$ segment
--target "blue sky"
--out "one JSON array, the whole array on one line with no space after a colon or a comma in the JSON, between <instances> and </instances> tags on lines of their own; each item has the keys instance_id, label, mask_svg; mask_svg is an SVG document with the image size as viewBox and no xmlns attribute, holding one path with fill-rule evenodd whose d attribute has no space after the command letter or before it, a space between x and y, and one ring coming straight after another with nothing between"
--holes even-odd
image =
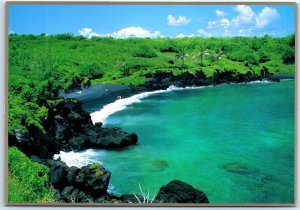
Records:
<instances>
[{"instance_id":1,"label":"blue sky","mask_svg":"<svg viewBox=\"0 0 300 210\"><path fill-rule=\"evenodd\" d=\"M214 36L220 37L243 36L262 36L266 34L273 36L284 36L294 33L294 5L273 5L269 4L267 5L9 5L9 32L20 34L39 34L44 33L48 34L69 33L76 35L82 35L89 38L95 36L111 36L117 38L126 38L131 36L142 37L174 37L197 36L207 37Z\"/></svg>"}]
</instances>

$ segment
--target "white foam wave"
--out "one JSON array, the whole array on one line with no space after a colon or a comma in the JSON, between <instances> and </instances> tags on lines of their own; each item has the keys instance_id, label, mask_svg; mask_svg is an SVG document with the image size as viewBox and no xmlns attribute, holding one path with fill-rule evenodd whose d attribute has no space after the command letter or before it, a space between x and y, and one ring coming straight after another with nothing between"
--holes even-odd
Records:
<instances>
[{"instance_id":1,"label":"white foam wave","mask_svg":"<svg viewBox=\"0 0 300 210\"><path fill-rule=\"evenodd\" d=\"M100 157L104 155L104 152L102 151L94 151L93 149L89 149L81 152L76 152L70 151L72 152L66 152L60 151L60 153L54 155L54 159L56 160L60 158L61 160L61 161L65 162L67 166L72 167L70 166L75 166L80 168L84 166L92 163L97 161L98 163L100 158Z\"/></svg>"},{"instance_id":2,"label":"white foam wave","mask_svg":"<svg viewBox=\"0 0 300 210\"><path fill-rule=\"evenodd\" d=\"M191 87L187 87L183 88L174 86L173 85L168 88L169 89L164 90L160 90L145 92L137 94L127 98L121 99L119 99L112 103L105 105L101 110L94 112L90 114L92 119L93 123L101 122L105 124L107 118L111 115L122 110L126 109L126 107L134 103L138 103L141 102L141 99L151 96L151 95L163 93L174 91L192 89L200 89L206 87L213 87L211 86L207 86Z\"/></svg>"},{"instance_id":3,"label":"white foam wave","mask_svg":"<svg viewBox=\"0 0 300 210\"><path fill-rule=\"evenodd\" d=\"M241 84L255 84L262 83L264 84L269 83L273 83L271 81L267 80L254 80L254 81L243 83Z\"/></svg>"}]
</instances>

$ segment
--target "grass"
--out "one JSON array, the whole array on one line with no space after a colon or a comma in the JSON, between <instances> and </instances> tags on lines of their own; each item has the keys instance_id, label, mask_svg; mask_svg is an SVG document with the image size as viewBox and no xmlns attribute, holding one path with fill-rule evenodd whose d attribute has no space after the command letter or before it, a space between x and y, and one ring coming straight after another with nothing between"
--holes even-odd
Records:
<instances>
[{"instance_id":1,"label":"grass","mask_svg":"<svg viewBox=\"0 0 300 210\"><path fill-rule=\"evenodd\" d=\"M54 202L54 193L52 187L48 183L48 168L45 166L32 161L24 154L15 147L10 147L8 151L8 174L9 178L8 183L8 199L9 203L43 203Z\"/></svg>"}]
</instances>

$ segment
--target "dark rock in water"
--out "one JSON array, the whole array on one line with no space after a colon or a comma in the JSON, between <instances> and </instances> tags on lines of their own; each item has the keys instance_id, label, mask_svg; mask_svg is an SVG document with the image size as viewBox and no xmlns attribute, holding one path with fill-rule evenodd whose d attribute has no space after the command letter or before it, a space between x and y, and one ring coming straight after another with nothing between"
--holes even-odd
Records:
<instances>
[{"instance_id":1,"label":"dark rock in water","mask_svg":"<svg viewBox=\"0 0 300 210\"><path fill-rule=\"evenodd\" d=\"M99 130L96 130L100 127L97 126L97 127L91 124L88 124L83 126L84 134L86 134L88 136L96 138L99 137L99 132L101 132L101 128L102 130L101 126Z\"/></svg>"},{"instance_id":2,"label":"dark rock in water","mask_svg":"<svg viewBox=\"0 0 300 210\"><path fill-rule=\"evenodd\" d=\"M89 137L87 135L83 134L80 134L82 135L75 137L71 137L73 138L69 139L69 148L74 151L77 152L84 148L86 148L87 144L89 140Z\"/></svg>"},{"instance_id":3,"label":"dark rock in water","mask_svg":"<svg viewBox=\"0 0 300 210\"><path fill-rule=\"evenodd\" d=\"M94 202L98 198L102 196L109 196L107 190L110 178L111 173L98 163L94 163L83 167L80 169L76 167L67 167L64 162L60 161L56 161L49 163L51 164L49 172L49 179L51 183L54 187L56 192L55 196L56 201L69 203L72 202ZM44 163L48 161L43 160ZM116 196L111 196L115 198L116 200Z\"/></svg>"},{"instance_id":4,"label":"dark rock in water","mask_svg":"<svg viewBox=\"0 0 300 210\"><path fill-rule=\"evenodd\" d=\"M63 189L66 183L67 167L65 163L61 161L58 161L50 167L49 172L49 179L53 186L57 189Z\"/></svg>"},{"instance_id":5,"label":"dark rock in water","mask_svg":"<svg viewBox=\"0 0 300 210\"><path fill-rule=\"evenodd\" d=\"M145 163L145 166L150 168L150 170L155 171L161 171L165 170L168 166L168 162L165 160L161 160L157 159L159 160L155 160Z\"/></svg>"},{"instance_id":6,"label":"dark rock in water","mask_svg":"<svg viewBox=\"0 0 300 210\"><path fill-rule=\"evenodd\" d=\"M33 155L32 159L50 165L49 178L51 183L55 189L55 199L57 202L70 203L85 203L90 202L97 203L122 203L120 202L129 203L148 203L152 202L152 198L148 198L145 202L143 195L125 194L121 195L109 194L107 191L111 174L111 173L98 163L90 164L81 168L73 167L67 167L65 163L61 161L49 160L39 158ZM208 199L204 193L181 181L175 180L162 187L159 192L153 200L154 203L208 203Z\"/></svg>"},{"instance_id":7,"label":"dark rock in water","mask_svg":"<svg viewBox=\"0 0 300 210\"><path fill-rule=\"evenodd\" d=\"M68 168L66 178L66 182L71 185L74 184L75 180L75 178L78 174L80 170L80 169L74 166L70 166L72 167Z\"/></svg>"},{"instance_id":8,"label":"dark rock in water","mask_svg":"<svg viewBox=\"0 0 300 210\"><path fill-rule=\"evenodd\" d=\"M223 165L222 168L227 171L231 173L243 175L252 174L256 173L258 171L254 168L240 163L232 162L233 163L228 163Z\"/></svg>"},{"instance_id":9,"label":"dark rock in water","mask_svg":"<svg viewBox=\"0 0 300 210\"><path fill-rule=\"evenodd\" d=\"M107 194L107 190L110 178L111 172L107 171L102 165L95 163L94 164L90 164L81 168L78 174L75 178L75 184L85 191L90 193L93 197L95 197Z\"/></svg>"},{"instance_id":10,"label":"dark rock in water","mask_svg":"<svg viewBox=\"0 0 300 210\"><path fill-rule=\"evenodd\" d=\"M96 124L94 125L96 129L101 129L103 124L102 122L96 122L98 123L94 123Z\"/></svg>"},{"instance_id":11,"label":"dark rock in water","mask_svg":"<svg viewBox=\"0 0 300 210\"><path fill-rule=\"evenodd\" d=\"M138 139L137 135L133 133L134 134L129 134L123 131L119 128L103 128L99 133L99 137L93 141L92 142L90 138L90 143L92 146L93 147L96 145L101 145L102 148L111 149L118 148L122 148L127 146L134 145L137 143Z\"/></svg>"},{"instance_id":12,"label":"dark rock in water","mask_svg":"<svg viewBox=\"0 0 300 210\"><path fill-rule=\"evenodd\" d=\"M166 185L160 188L160 190L155 198L156 202L169 203L209 203L209 201L205 193L201 191L196 189L190 185L184 182L178 180L174 180L172 181Z\"/></svg>"},{"instance_id":13,"label":"dark rock in water","mask_svg":"<svg viewBox=\"0 0 300 210\"><path fill-rule=\"evenodd\" d=\"M61 197L67 198L71 196L74 190L74 186L68 186L66 187L62 190Z\"/></svg>"}]
</instances>

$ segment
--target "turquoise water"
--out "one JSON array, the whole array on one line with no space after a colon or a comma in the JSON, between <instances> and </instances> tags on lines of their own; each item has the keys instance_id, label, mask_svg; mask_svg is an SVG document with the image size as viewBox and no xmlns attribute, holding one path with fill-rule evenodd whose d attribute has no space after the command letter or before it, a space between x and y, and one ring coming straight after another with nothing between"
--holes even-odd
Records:
<instances>
[{"instance_id":1,"label":"turquoise water","mask_svg":"<svg viewBox=\"0 0 300 210\"><path fill-rule=\"evenodd\" d=\"M119 151L104 151L99 159L112 174L111 181L115 193L139 193L138 183L152 195L163 185L174 179L179 179L190 184L206 193L211 203L293 203L294 185L294 81L285 81L278 83L256 84L242 84L222 85L215 87L190 90L184 90L162 93L150 96L124 110L111 115L107 120L106 126L118 126L127 131L137 133L139 137L138 145Z\"/></svg>"}]
</instances>

